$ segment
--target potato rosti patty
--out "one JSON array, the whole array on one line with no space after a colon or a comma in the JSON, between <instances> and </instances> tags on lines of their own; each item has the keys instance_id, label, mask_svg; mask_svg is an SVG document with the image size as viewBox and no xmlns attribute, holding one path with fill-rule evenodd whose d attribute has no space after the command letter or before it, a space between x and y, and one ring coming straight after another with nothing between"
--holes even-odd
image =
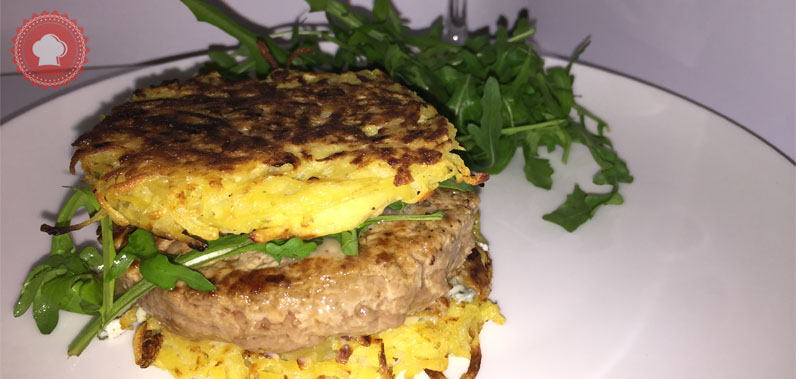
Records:
<instances>
[{"instance_id":1,"label":"potato rosti patty","mask_svg":"<svg viewBox=\"0 0 796 379\"><path fill-rule=\"evenodd\" d=\"M378 216L388 204L400 200L411 204L425 198L445 179L453 177L471 182L476 180L456 154L455 127L411 91L395 83L378 70L336 75L276 70L264 81L231 82L212 72L183 83L173 82L137 91L133 100L118 106L91 131L75 141L76 150L71 163L72 171L79 161L100 202L116 224L142 227L164 237L195 244L195 237L206 240L217 239L220 233L236 234L247 233L258 242L291 237L312 238L352 229L369 217Z\"/></svg>"}]
</instances>

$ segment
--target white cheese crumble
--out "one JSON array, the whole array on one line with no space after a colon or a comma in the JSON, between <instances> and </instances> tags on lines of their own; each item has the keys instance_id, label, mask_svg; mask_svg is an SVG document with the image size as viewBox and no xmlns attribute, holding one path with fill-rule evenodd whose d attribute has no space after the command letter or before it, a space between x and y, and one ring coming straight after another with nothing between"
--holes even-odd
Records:
<instances>
[{"instance_id":1,"label":"white cheese crumble","mask_svg":"<svg viewBox=\"0 0 796 379\"><path fill-rule=\"evenodd\" d=\"M98 338L102 340L107 339L113 339L123 334L125 330L121 327L119 318L113 320L99 333Z\"/></svg>"},{"instance_id":2,"label":"white cheese crumble","mask_svg":"<svg viewBox=\"0 0 796 379\"><path fill-rule=\"evenodd\" d=\"M136 322L139 323L146 321L148 315L146 311L139 307L136 311Z\"/></svg>"},{"instance_id":3,"label":"white cheese crumble","mask_svg":"<svg viewBox=\"0 0 796 379\"><path fill-rule=\"evenodd\" d=\"M455 284L444 297L453 300L457 302L471 302L474 298L476 294L476 291L472 289L460 284Z\"/></svg>"},{"instance_id":4,"label":"white cheese crumble","mask_svg":"<svg viewBox=\"0 0 796 379\"><path fill-rule=\"evenodd\" d=\"M110 339L114 339L118 337L123 334L126 330L121 327L120 321L120 317L113 320L97 335L100 340ZM140 307L136 309L135 317L136 315L136 323L140 323L146 321L147 317L147 313Z\"/></svg>"},{"instance_id":5,"label":"white cheese crumble","mask_svg":"<svg viewBox=\"0 0 796 379\"><path fill-rule=\"evenodd\" d=\"M488 244L480 242L476 242L477 246L481 248L484 252L488 252L489 250Z\"/></svg>"}]
</instances>

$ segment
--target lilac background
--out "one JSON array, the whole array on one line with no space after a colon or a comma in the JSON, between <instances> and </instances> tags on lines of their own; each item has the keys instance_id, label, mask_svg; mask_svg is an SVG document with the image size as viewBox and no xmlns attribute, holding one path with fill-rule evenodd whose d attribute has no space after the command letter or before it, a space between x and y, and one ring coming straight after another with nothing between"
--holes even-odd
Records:
<instances>
[{"instance_id":1,"label":"lilac background","mask_svg":"<svg viewBox=\"0 0 796 379\"><path fill-rule=\"evenodd\" d=\"M793 0L744 1L740 0L591 0L562 1L548 0L507 0L501 1L469 0L468 22L472 29L492 25L501 14L513 22L519 9L528 9L537 26L536 41L544 52L566 56L586 35L591 35L592 43L582 60L656 85L705 105L753 131L792 158L796 155L796 7ZM4 0L0 5L0 58L2 73L0 81L0 114L5 121L36 104L85 84L129 70L131 66L159 58L202 50L210 44L234 44L234 40L209 25L198 23L184 6L176 1L108 1L46 0L14 1ZM86 32L90 49L87 70L66 88L43 90L24 81L15 71L10 51L15 29L26 19L44 10L68 13ZM254 24L274 26L306 17L307 6L301 1L240 0L226 3ZM418 27L425 26L445 11L447 0L395 1L398 9ZM371 1L354 1L355 5L369 5Z\"/></svg>"}]
</instances>

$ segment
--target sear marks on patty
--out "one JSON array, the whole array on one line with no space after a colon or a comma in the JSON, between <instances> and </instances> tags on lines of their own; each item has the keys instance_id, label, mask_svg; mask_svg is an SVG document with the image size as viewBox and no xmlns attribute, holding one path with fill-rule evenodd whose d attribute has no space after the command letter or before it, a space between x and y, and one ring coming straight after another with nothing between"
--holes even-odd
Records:
<instances>
[{"instance_id":1,"label":"sear marks on patty","mask_svg":"<svg viewBox=\"0 0 796 379\"><path fill-rule=\"evenodd\" d=\"M427 308L449 290L448 278L454 276L461 268L474 246L472 229L479 201L475 194L439 189L423 203L408 206L403 212L424 215L441 209L446 214L440 221L401 221L381 223L373 226L361 236L358 256L344 256L338 253L324 252L281 266L259 253L249 252L204 267L199 270L218 287L215 292L198 292L181 283L172 291L155 289L139 300L140 306L156 318L167 329L189 338L220 340L234 343L249 350L280 353L317 344L329 336L368 335L401 325L407 315ZM141 278L134 265L122 279L128 287Z\"/></svg>"},{"instance_id":2,"label":"sear marks on patty","mask_svg":"<svg viewBox=\"0 0 796 379\"><path fill-rule=\"evenodd\" d=\"M119 105L91 131L79 137L73 144L76 148L71 164L72 173L77 162L82 161L85 174L108 174L120 180L164 172L174 168L222 171L230 171L248 162L255 161L276 168L286 165L297 167L310 161L342 160L362 167L375 160L387 162L398 171L395 186L413 182L408 167L413 164L430 165L439 161L454 145L451 128L447 120L412 92L392 81L380 70L341 74L313 73L276 70L264 81L234 81L223 78L217 73L208 73L182 83L175 81L137 91L133 100ZM91 156L102 152L118 158L115 162L92 163Z\"/></svg>"}]
</instances>

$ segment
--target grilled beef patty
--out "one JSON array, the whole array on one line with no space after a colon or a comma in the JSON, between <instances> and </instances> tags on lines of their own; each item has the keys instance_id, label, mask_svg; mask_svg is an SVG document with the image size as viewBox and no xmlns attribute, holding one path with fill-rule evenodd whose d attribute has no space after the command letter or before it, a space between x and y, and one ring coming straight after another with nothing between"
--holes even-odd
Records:
<instances>
[{"instance_id":1,"label":"grilled beef patty","mask_svg":"<svg viewBox=\"0 0 796 379\"><path fill-rule=\"evenodd\" d=\"M446 214L440 221L395 221L374 225L360 236L359 256L345 256L324 246L307 258L279 265L266 255L258 252L247 252L203 267L199 270L218 288L212 292L199 292L180 283L174 291L155 289L139 300L140 306L156 318L169 330L189 338L227 341L254 351L279 353L314 345L331 336L372 334L401 325L406 315L424 309L449 290L448 279L461 267L474 244L472 229L479 201L476 195L441 188L423 202L406 207L401 213L424 214L442 210ZM135 264L121 280L128 287L142 278Z\"/></svg>"}]
</instances>

